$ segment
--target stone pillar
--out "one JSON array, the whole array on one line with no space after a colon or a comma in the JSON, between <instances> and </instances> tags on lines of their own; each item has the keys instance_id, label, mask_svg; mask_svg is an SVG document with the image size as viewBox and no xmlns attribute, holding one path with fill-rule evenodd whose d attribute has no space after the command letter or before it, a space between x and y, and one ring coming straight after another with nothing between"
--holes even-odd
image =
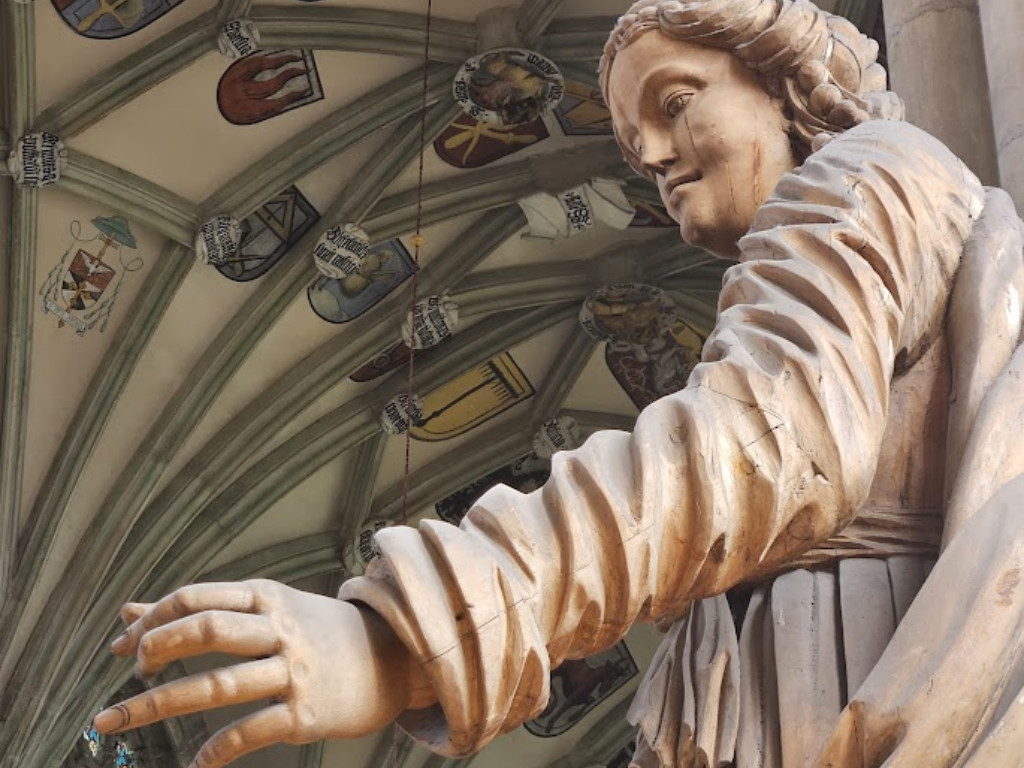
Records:
<instances>
[{"instance_id":1,"label":"stone pillar","mask_svg":"<svg viewBox=\"0 0 1024 768\"><path fill-rule=\"evenodd\" d=\"M999 180L992 115L988 94L988 82L978 0L883 0L891 86L907 103L907 119L942 140L988 185L997 185ZM1022 0L1006 0L1009 6ZM1007 25L1007 36L1015 27ZM980 0L983 5L993 0ZM1018 37L1022 28L1016 27Z\"/></svg>"},{"instance_id":2,"label":"stone pillar","mask_svg":"<svg viewBox=\"0 0 1024 768\"><path fill-rule=\"evenodd\" d=\"M1001 186L1011 194L1019 212L1024 210L1024 78L1024 2L1020 0L981 0L981 20L983 32Z\"/></svg>"}]
</instances>

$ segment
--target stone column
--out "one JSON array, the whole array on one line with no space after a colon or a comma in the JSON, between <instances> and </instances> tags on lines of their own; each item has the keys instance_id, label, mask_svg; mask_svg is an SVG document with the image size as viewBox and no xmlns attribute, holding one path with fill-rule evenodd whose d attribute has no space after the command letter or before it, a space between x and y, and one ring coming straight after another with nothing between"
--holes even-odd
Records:
<instances>
[{"instance_id":1,"label":"stone column","mask_svg":"<svg viewBox=\"0 0 1024 768\"><path fill-rule=\"evenodd\" d=\"M992 115L988 94L988 82L978 0L883 0L891 86L907 103L907 119L945 142L987 185L997 185L999 180ZM1006 0L1009 6L1022 0ZM1007 25L1007 36L1013 27ZM985 5L993 0L980 0ZM1022 27L1015 27L1019 36Z\"/></svg>"},{"instance_id":2,"label":"stone column","mask_svg":"<svg viewBox=\"0 0 1024 768\"><path fill-rule=\"evenodd\" d=\"M1024 44L1024 2L1020 0L981 0L981 20L983 32L1001 186L1011 194L1019 212L1024 210Z\"/></svg>"}]
</instances>

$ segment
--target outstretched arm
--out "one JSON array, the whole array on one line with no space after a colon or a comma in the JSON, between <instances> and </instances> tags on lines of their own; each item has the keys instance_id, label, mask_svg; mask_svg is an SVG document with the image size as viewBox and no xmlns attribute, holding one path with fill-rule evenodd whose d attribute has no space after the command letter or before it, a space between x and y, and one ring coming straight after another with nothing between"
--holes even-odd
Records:
<instances>
[{"instance_id":1,"label":"outstretched arm","mask_svg":"<svg viewBox=\"0 0 1024 768\"><path fill-rule=\"evenodd\" d=\"M290 592L274 592L269 615L218 597L189 611L193 628L213 611L269 616L288 675L264 730L233 730L203 752L202 768L214 768L268 742L363 734L406 707L398 722L436 752L465 756L541 711L547 702L549 670L567 657L582 657L613 644L638 620L676 616L691 600L713 594L789 560L848 523L870 488L885 424L890 383L897 365L923 352L938 333L963 243L980 208L983 193L976 179L940 143L908 125L876 122L860 126L832 142L783 179L742 242L743 263L729 271L721 296L719 322L686 389L659 401L641 413L634 433L598 433L580 450L555 455L550 482L526 497L501 486L485 495L459 528L436 522L382 531L377 537L383 553L367 576L346 582L339 596L360 606L305 602ZM245 664L225 670L222 678L153 691L137 709L150 720L219 705L247 678ZM171 659L195 654L172 647L177 634L158 634L166 624L155 606L137 621L122 652ZM386 691L368 717L332 716Z\"/></svg>"}]
</instances>

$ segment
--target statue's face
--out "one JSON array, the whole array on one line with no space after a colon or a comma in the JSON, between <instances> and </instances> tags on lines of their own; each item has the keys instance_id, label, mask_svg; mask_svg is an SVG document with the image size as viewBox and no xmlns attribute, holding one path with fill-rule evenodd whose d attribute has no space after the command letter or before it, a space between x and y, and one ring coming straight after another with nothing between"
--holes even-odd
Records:
<instances>
[{"instance_id":1,"label":"statue's face","mask_svg":"<svg viewBox=\"0 0 1024 768\"><path fill-rule=\"evenodd\" d=\"M770 96L763 78L729 52L678 40L654 30L640 36L617 54L611 67L608 89L609 105L617 133L626 153L656 181L668 212L679 224L683 240L723 257L738 257L737 241L749 230L756 209L763 203L784 173L796 167L781 99Z\"/></svg>"}]
</instances>

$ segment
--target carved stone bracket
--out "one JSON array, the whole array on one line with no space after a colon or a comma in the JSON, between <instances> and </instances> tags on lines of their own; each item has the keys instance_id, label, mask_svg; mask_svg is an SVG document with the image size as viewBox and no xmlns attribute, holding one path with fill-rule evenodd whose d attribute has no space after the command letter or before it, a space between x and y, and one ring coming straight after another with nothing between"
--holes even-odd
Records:
<instances>
[{"instance_id":1,"label":"carved stone bracket","mask_svg":"<svg viewBox=\"0 0 1024 768\"><path fill-rule=\"evenodd\" d=\"M67 165L68 151L62 140L53 133L41 132L26 135L20 138L8 157L7 167L16 184L29 188L39 188L51 185L57 182Z\"/></svg>"},{"instance_id":2,"label":"carved stone bracket","mask_svg":"<svg viewBox=\"0 0 1024 768\"><path fill-rule=\"evenodd\" d=\"M202 225L195 239L194 247L197 258L203 262L216 265L225 263L229 259L238 251L241 239L241 227L239 221L231 216L221 215L212 218Z\"/></svg>"}]
</instances>

